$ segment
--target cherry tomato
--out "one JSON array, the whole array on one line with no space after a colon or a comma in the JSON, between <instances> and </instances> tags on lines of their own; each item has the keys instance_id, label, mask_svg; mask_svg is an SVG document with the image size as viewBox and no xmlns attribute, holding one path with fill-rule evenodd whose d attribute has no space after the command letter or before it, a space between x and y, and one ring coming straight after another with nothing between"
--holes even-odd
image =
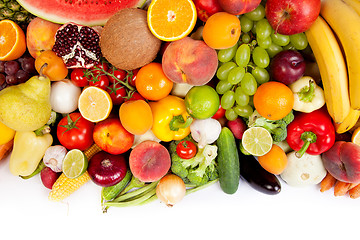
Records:
<instances>
[{"instance_id":1,"label":"cherry tomato","mask_svg":"<svg viewBox=\"0 0 360 240\"><path fill-rule=\"evenodd\" d=\"M180 158L187 159L193 158L196 154L197 151L196 146L193 142L185 140L179 142L176 148L176 152Z\"/></svg>"},{"instance_id":2,"label":"cherry tomato","mask_svg":"<svg viewBox=\"0 0 360 240\"><path fill-rule=\"evenodd\" d=\"M113 103L113 105L118 105L122 104L125 100L126 95L127 97L127 92L125 88L120 84L113 84L107 88L107 92L109 93Z\"/></svg>"},{"instance_id":3,"label":"cherry tomato","mask_svg":"<svg viewBox=\"0 0 360 240\"><path fill-rule=\"evenodd\" d=\"M127 76L127 72L124 70L118 69L112 70L114 69L109 69L109 71L108 72L113 74L116 77L114 78L110 76L108 76L110 82L113 83L114 83L120 80L120 81L124 81L125 77Z\"/></svg>"},{"instance_id":4,"label":"cherry tomato","mask_svg":"<svg viewBox=\"0 0 360 240\"><path fill-rule=\"evenodd\" d=\"M109 85L109 80L107 76L105 75L99 75L95 76L96 77L90 79L89 82L89 86L94 86L100 88L104 90L106 90Z\"/></svg>"},{"instance_id":5,"label":"cherry tomato","mask_svg":"<svg viewBox=\"0 0 360 240\"><path fill-rule=\"evenodd\" d=\"M80 113L74 112L68 115L60 120L57 127L57 136L61 144L69 150L74 149L78 149L83 151L90 147L93 143L93 131L95 124L89 121L82 117Z\"/></svg>"},{"instance_id":6,"label":"cherry tomato","mask_svg":"<svg viewBox=\"0 0 360 240\"><path fill-rule=\"evenodd\" d=\"M125 99L125 103L126 101L137 100L146 100L142 95L137 92L134 92L130 94L130 97Z\"/></svg>"},{"instance_id":7,"label":"cherry tomato","mask_svg":"<svg viewBox=\"0 0 360 240\"><path fill-rule=\"evenodd\" d=\"M106 72L108 71L109 67L108 63L107 63L103 61L100 62L95 65L95 66L90 69L96 77L96 75L101 75L105 74L100 70L95 69L98 68L104 70Z\"/></svg>"},{"instance_id":8,"label":"cherry tomato","mask_svg":"<svg viewBox=\"0 0 360 240\"><path fill-rule=\"evenodd\" d=\"M219 119L225 116L225 114L226 110L221 107L221 105L219 105L219 109L217 111L212 117L214 119Z\"/></svg>"},{"instance_id":9,"label":"cherry tomato","mask_svg":"<svg viewBox=\"0 0 360 240\"><path fill-rule=\"evenodd\" d=\"M88 85L88 79L85 75L85 70L87 69L81 68L76 68L72 70L71 75L71 80L76 86L80 87L84 87Z\"/></svg>"},{"instance_id":10,"label":"cherry tomato","mask_svg":"<svg viewBox=\"0 0 360 240\"><path fill-rule=\"evenodd\" d=\"M135 83L137 76L138 71L139 73L139 69L134 69L134 71L133 69L129 75L131 74L131 78L130 75L128 80L130 85L135 87L136 86Z\"/></svg>"}]
</instances>

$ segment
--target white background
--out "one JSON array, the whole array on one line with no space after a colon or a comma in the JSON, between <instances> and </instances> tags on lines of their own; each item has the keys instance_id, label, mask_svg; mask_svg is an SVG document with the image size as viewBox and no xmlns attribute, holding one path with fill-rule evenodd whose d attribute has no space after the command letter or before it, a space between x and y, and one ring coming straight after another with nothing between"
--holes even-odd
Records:
<instances>
[{"instance_id":1,"label":"white background","mask_svg":"<svg viewBox=\"0 0 360 240\"><path fill-rule=\"evenodd\" d=\"M0 161L0 227L2 236L8 236L12 239L30 238L35 239L76 239L80 238L103 239L254 239L338 239L359 239L360 213L360 199L352 200L348 196L340 197L333 197L333 189L321 194L318 186L299 188L291 187L282 182L282 190L280 194L273 196L260 193L248 186L246 182L241 181L237 192L232 195L224 194L217 183L205 189L187 196L178 204L171 208L157 201L144 206L125 208L110 208L106 214L102 213L100 205L100 188L90 181L62 202L58 203L49 201L47 197L50 190L43 187L39 175L27 180L11 175L7 159Z\"/></svg>"}]
</instances>

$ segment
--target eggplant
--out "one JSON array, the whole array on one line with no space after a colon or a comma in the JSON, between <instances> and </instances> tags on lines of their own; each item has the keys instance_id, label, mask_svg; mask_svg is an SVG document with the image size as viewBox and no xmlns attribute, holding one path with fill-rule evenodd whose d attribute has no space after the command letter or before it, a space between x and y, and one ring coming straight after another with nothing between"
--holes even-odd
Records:
<instances>
[{"instance_id":1,"label":"eggplant","mask_svg":"<svg viewBox=\"0 0 360 240\"><path fill-rule=\"evenodd\" d=\"M267 171L262 167L254 156L242 154L239 150L240 168L240 174L243 179L253 188L258 191L265 194L274 195L280 193L281 189L281 185L276 175L273 174Z\"/></svg>"}]
</instances>

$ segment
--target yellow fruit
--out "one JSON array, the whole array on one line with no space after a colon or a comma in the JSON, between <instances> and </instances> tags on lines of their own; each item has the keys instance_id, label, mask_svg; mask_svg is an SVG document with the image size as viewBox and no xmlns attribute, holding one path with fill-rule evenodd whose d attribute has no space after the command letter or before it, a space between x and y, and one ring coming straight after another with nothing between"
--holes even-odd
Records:
<instances>
[{"instance_id":1,"label":"yellow fruit","mask_svg":"<svg viewBox=\"0 0 360 240\"><path fill-rule=\"evenodd\" d=\"M14 138L15 132L14 130L6 126L6 125L1 122L0 123L0 133L1 131L0 140L0 145L2 145L8 142Z\"/></svg>"}]
</instances>

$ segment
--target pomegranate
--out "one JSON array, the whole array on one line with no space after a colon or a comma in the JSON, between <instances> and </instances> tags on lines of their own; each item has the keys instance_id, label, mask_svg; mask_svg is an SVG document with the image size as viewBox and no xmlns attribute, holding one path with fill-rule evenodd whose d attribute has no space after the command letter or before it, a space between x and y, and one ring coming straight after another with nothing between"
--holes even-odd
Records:
<instances>
[{"instance_id":1,"label":"pomegranate","mask_svg":"<svg viewBox=\"0 0 360 240\"><path fill-rule=\"evenodd\" d=\"M90 68L96 64L100 61L101 54L101 50L99 44L99 33L94 29L90 27L86 26L79 25L74 23L68 23L61 26L58 30L55 35L55 43L52 49L57 55L57 56L61 57L68 68Z\"/></svg>"}]
</instances>

